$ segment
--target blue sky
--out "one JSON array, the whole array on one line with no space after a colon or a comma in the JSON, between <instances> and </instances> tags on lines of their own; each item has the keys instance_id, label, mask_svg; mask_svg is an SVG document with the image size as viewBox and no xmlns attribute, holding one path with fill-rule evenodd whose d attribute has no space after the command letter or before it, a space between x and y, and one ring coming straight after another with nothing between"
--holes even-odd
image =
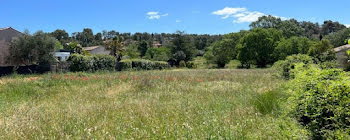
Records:
<instances>
[{"instance_id":1,"label":"blue sky","mask_svg":"<svg viewBox=\"0 0 350 140\"><path fill-rule=\"evenodd\" d=\"M41 29L46 32L50 32L56 29L64 29L70 33L80 31L84 28L92 28L95 33L104 30L115 30L121 32L155 32L159 33L164 32L171 33L181 29L187 33L210 34L221 34L235 32L244 29L249 29L249 23L261 15L272 15L284 18L294 18L298 20L303 20L317 22L322 22L329 19L340 22L344 24L350 24L350 18L348 14L350 11L350 0L249 0L1 0L1 5L0 14L1 18L0 23L0 28L10 26L21 31L28 29L31 33Z\"/></svg>"}]
</instances>

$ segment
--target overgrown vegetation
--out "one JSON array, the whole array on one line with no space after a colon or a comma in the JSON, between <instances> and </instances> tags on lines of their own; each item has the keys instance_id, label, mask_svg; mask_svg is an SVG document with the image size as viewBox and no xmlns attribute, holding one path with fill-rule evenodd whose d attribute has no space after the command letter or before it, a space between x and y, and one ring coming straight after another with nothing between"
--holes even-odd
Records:
<instances>
[{"instance_id":1,"label":"overgrown vegetation","mask_svg":"<svg viewBox=\"0 0 350 140\"><path fill-rule=\"evenodd\" d=\"M274 111L261 111L251 102L257 97L265 102L269 101L259 95L276 90L284 81L274 77L272 71L267 70L176 70L174 71L162 71L103 73L79 73L35 75L22 76L18 75L1 78L0 83L0 119L0 139L33 139L37 138L56 139L160 139L171 139L175 138L192 139L228 139L232 138L251 139L306 139L309 135L295 120L274 114L274 112L281 112L280 108L272 107ZM282 98L274 95L269 99L276 99L285 102ZM269 108L276 105L268 105Z\"/></svg>"},{"instance_id":2,"label":"overgrown vegetation","mask_svg":"<svg viewBox=\"0 0 350 140\"><path fill-rule=\"evenodd\" d=\"M350 139L350 122L349 120L350 116L349 111L350 102L349 98L350 90L350 83L349 74L337 69L329 69L323 70L315 66L305 69L299 66L299 71L290 83L291 94L294 96L289 101L293 104L291 107L296 118L311 131L314 139L328 138L335 139Z\"/></svg>"}]
</instances>

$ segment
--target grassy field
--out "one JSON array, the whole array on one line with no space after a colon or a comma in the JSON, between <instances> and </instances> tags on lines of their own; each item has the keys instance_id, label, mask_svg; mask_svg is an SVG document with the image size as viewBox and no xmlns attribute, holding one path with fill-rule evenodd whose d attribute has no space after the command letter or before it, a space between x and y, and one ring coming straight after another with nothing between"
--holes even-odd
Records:
<instances>
[{"instance_id":1,"label":"grassy field","mask_svg":"<svg viewBox=\"0 0 350 140\"><path fill-rule=\"evenodd\" d=\"M230 139L301 139L306 138L306 132L291 118L283 115L283 104L287 97L278 90L285 81L274 77L272 71L268 70L179 70L157 71L98 73L93 74L81 73L33 75L27 76L8 76L0 79L0 139L116 139Z\"/></svg>"}]
</instances>

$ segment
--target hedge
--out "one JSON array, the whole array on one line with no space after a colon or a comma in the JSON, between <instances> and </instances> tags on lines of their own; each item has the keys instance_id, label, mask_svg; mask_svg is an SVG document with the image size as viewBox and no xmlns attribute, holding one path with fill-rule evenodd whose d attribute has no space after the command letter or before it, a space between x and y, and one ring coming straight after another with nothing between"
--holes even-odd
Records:
<instances>
[{"instance_id":1,"label":"hedge","mask_svg":"<svg viewBox=\"0 0 350 140\"><path fill-rule=\"evenodd\" d=\"M116 69L120 71L123 70L160 70L170 68L170 66L167 62L159 61L153 61L141 59L126 59L128 60L123 60L118 63Z\"/></svg>"},{"instance_id":2,"label":"hedge","mask_svg":"<svg viewBox=\"0 0 350 140\"><path fill-rule=\"evenodd\" d=\"M68 60L69 64L69 70L73 72L84 71L89 71L108 70L114 70L114 69L116 65L116 61L114 57L109 55L100 55L86 56L78 54L74 54L70 56Z\"/></svg>"}]
</instances>

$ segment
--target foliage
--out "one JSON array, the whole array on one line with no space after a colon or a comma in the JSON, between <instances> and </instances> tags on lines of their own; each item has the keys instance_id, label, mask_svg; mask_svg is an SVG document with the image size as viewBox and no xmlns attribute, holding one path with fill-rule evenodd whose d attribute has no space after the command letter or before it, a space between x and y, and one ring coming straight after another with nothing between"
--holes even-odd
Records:
<instances>
[{"instance_id":1,"label":"foliage","mask_svg":"<svg viewBox=\"0 0 350 140\"><path fill-rule=\"evenodd\" d=\"M300 63L305 64L305 66L307 66L311 64L313 64L313 60L310 56L302 54L296 54L298 55L293 55L289 56L284 60L277 61L273 66L273 69L277 71L278 75L283 77L286 79L293 79L295 74L293 70L295 69L296 65Z\"/></svg>"},{"instance_id":2,"label":"foliage","mask_svg":"<svg viewBox=\"0 0 350 140\"><path fill-rule=\"evenodd\" d=\"M174 38L169 46L170 49L172 54L173 54L172 58L179 64L179 62L183 60L184 61L186 62L192 60L195 55L195 47L193 43L189 37L184 34L186 33L178 31L177 31Z\"/></svg>"},{"instance_id":3,"label":"foliage","mask_svg":"<svg viewBox=\"0 0 350 140\"><path fill-rule=\"evenodd\" d=\"M140 53L141 57L145 56L147 51L149 47L147 42L143 40L144 41L141 41L138 45L138 50Z\"/></svg>"},{"instance_id":4,"label":"foliage","mask_svg":"<svg viewBox=\"0 0 350 140\"><path fill-rule=\"evenodd\" d=\"M9 54L8 58L6 59L11 63L17 65L22 65L41 64L47 64L53 61L54 59L53 53L57 48L55 47L60 47L59 43L52 37L47 34L46 34L41 31L39 31L32 35L32 36L28 34L23 35L15 39L10 43Z\"/></svg>"},{"instance_id":5,"label":"foliage","mask_svg":"<svg viewBox=\"0 0 350 140\"><path fill-rule=\"evenodd\" d=\"M55 38L59 41L60 41L61 44L67 43L65 42L68 41L69 37L69 34L64 30L56 29L58 30L53 31L55 32L50 33L51 36Z\"/></svg>"},{"instance_id":6,"label":"foliage","mask_svg":"<svg viewBox=\"0 0 350 140\"><path fill-rule=\"evenodd\" d=\"M243 36L246 33L244 32L240 32L238 33L234 33L226 35L223 40L213 43L209 48L209 49L205 55L204 55L207 59L209 61L218 65L218 67L223 67L232 60L236 58L237 54L237 49L236 47L240 40Z\"/></svg>"},{"instance_id":7,"label":"foliage","mask_svg":"<svg viewBox=\"0 0 350 140\"><path fill-rule=\"evenodd\" d=\"M67 61L70 63L69 68L69 70L73 72L86 71L88 72L93 71L94 67L94 61L93 57L89 56L85 56L80 54L72 54L68 59Z\"/></svg>"},{"instance_id":8,"label":"foliage","mask_svg":"<svg viewBox=\"0 0 350 140\"><path fill-rule=\"evenodd\" d=\"M236 69L241 67L241 62L237 60L231 60L226 66L225 64L225 68L230 69Z\"/></svg>"},{"instance_id":9,"label":"foliage","mask_svg":"<svg viewBox=\"0 0 350 140\"><path fill-rule=\"evenodd\" d=\"M350 113L349 115L350 110L349 105L350 107L350 82L349 75L341 70L337 69L329 69L323 70L319 68L315 67L310 67L307 69L301 68L300 69L298 65L297 69L298 73L296 73L295 79L290 82L290 89L292 92L293 97L291 100L296 118L312 132L314 139L318 139L325 138L329 136L341 136L341 134L336 134L340 132L350 134Z\"/></svg>"},{"instance_id":10,"label":"foliage","mask_svg":"<svg viewBox=\"0 0 350 140\"><path fill-rule=\"evenodd\" d=\"M318 64L328 61L332 61L336 59L335 55L335 51L334 53L333 48L334 48L328 40L321 40L315 44L309 49L308 54L309 55L315 58L315 62Z\"/></svg>"},{"instance_id":11,"label":"foliage","mask_svg":"<svg viewBox=\"0 0 350 140\"><path fill-rule=\"evenodd\" d=\"M122 59L123 53L125 51L124 38L119 36L116 37L111 40L106 41L105 44L106 49L110 51L111 55L115 57L116 58L118 62Z\"/></svg>"},{"instance_id":12,"label":"foliage","mask_svg":"<svg viewBox=\"0 0 350 140\"><path fill-rule=\"evenodd\" d=\"M116 64L116 60L113 56L109 55L105 55L99 54L98 55L94 55L92 56L93 58L93 67L94 71L103 70L107 70L111 71L115 70Z\"/></svg>"},{"instance_id":13,"label":"foliage","mask_svg":"<svg viewBox=\"0 0 350 140\"><path fill-rule=\"evenodd\" d=\"M69 66L70 71L74 72L78 72L83 71L90 72L102 70L108 70L112 71L115 69L116 65L116 61L114 57L109 55L98 55L88 56L77 54L72 54L67 61L68 61L70 65Z\"/></svg>"},{"instance_id":14,"label":"foliage","mask_svg":"<svg viewBox=\"0 0 350 140\"><path fill-rule=\"evenodd\" d=\"M334 33L340 31L347 28L346 27L346 26L342 24L338 23L340 22L336 22L329 20L325 21L324 22L324 23L321 28L322 32L323 35L327 35L331 33Z\"/></svg>"},{"instance_id":15,"label":"foliage","mask_svg":"<svg viewBox=\"0 0 350 140\"><path fill-rule=\"evenodd\" d=\"M123 60L119 62L117 66L117 70L121 71L124 70L160 70L170 68L169 64L167 62L159 61L153 61L141 59L126 59L128 60Z\"/></svg>"},{"instance_id":16,"label":"foliage","mask_svg":"<svg viewBox=\"0 0 350 140\"><path fill-rule=\"evenodd\" d=\"M275 49L274 52L274 56L276 59L277 60L284 60L287 56L295 54L308 54L308 52L310 49L316 42L309 39L305 37L293 37L281 41Z\"/></svg>"},{"instance_id":17,"label":"foliage","mask_svg":"<svg viewBox=\"0 0 350 140\"><path fill-rule=\"evenodd\" d=\"M123 56L128 58L129 59L135 59L139 58L141 54L140 53L138 50L138 47L136 43L131 43L133 44L128 45L125 50L125 52L123 52Z\"/></svg>"},{"instance_id":18,"label":"foliage","mask_svg":"<svg viewBox=\"0 0 350 140\"><path fill-rule=\"evenodd\" d=\"M325 35L325 39L328 39L334 47L337 47L342 46L348 44L348 40L350 36L350 29L344 29L342 30L341 30L337 32L332 33L326 36Z\"/></svg>"},{"instance_id":19,"label":"foliage","mask_svg":"<svg viewBox=\"0 0 350 140\"><path fill-rule=\"evenodd\" d=\"M69 42L71 43L67 43L64 48L74 54L87 54L86 50L85 52L82 46L77 42Z\"/></svg>"},{"instance_id":20,"label":"foliage","mask_svg":"<svg viewBox=\"0 0 350 140\"><path fill-rule=\"evenodd\" d=\"M147 59L155 61L168 61L170 59L171 55L171 50L165 47L161 47L159 48L150 48L148 49L144 58Z\"/></svg>"},{"instance_id":21,"label":"foliage","mask_svg":"<svg viewBox=\"0 0 350 140\"><path fill-rule=\"evenodd\" d=\"M180 61L179 64L180 69L181 68L185 68L186 66L186 62L184 61Z\"/></svg>"},{"instance_id":22,"label":"foliage","mask_svg":"<svg viewBox=\"0 0 350 140\"><path fill-rule=\"evenodd\" d=\"M251 64L252 64L256 63L258 67L266 67L267 64L269 64L273 63L273 52L274 50L277 46L279 41L283 38L281 32L275 29L269 28L271 29L256 28L251 31L244 36L241 41L241 45L238 46L238 60L240 60L243 66L249 68Z\"/></svg>"}]
</instances>

